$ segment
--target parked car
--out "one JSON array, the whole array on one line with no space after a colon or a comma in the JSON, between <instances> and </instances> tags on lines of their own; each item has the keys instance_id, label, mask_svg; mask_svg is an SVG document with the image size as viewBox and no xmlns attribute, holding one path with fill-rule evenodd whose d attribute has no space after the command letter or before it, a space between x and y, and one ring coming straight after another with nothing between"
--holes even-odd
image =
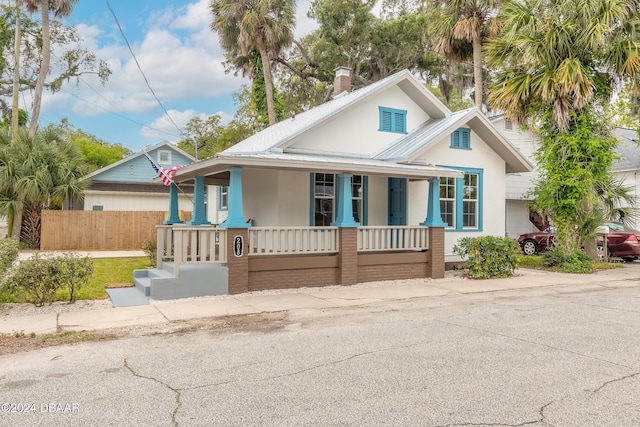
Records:
<instances>
[{"instance_id":1,"label":"parked car","mask_svg":"<svg viewBox=\"0 0 640 427\"><path fill-rule=\"evenodd\" d=\"M619 257L626 261L634 261L640 257L640 231L632 229L620 223L614 222L606 222L602 225L608 227L609 231L606 237L608 252L608 257ZM524 254L527 255L534 255L545 251L555 244L555 227L550 227L543 231L528 233L519 236L518 241ZM604 257L604 238L599 240L598 248Z\"/></svg>"}]
</instances>

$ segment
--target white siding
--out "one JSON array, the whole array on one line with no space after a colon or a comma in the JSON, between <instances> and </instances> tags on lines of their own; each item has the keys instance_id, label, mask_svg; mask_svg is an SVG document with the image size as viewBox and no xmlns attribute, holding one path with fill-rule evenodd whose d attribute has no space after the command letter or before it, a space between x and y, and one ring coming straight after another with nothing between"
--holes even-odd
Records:
<instances>
[{"instance_id":1,"label":"white siding","mask_svg":"<svg viewBox=\"0 0 640 427\"><path fill-rule=\"evenodd\" d=\"M528 202L523 200L506 200L506 232L508 237L516 238L521 234L537 231L539 230L529 221L529 209L527 205Z\"/></svg>"},{"instance_id":2,"label":"white siding","mask_svg":"<svg viewBox=\"0 0 640 427\"><path fill-rule=\"evenodd\" d=\"M484 235L505 236L505 161L489 147L472 131L471 136L471 150L450 149L450 138L445 138L438 144L423 154L420 158L427 162L442 166L466 168L475 168L483 170L482 231L446 231L445 236L445 255L452 255L454 246L461 237L476 237ZM416 192L412 195L415 199L419 194L421 198L417 207L412 204L411 221L423 221L426 214L426 192L429 186L424 184L422 192Z\"/></svg>"},{"instance_id":3,"label":"white siding","mask_svg":"<svg viewBox=\"0 0 640 427\"><path fill-rule=\"evenodd\" d=\"M163 194L144 193L126 192L113 192L93 191L89 190L85 191L84 206L84 210L93 210L93 205L101 205L105 211L168 211L169 207L169 194ZM185 195L179 195L179 209L192 212L192 202Z\"/></svg>"},{"instance_id":4,"label":"white siding","mask_svg":"<svg viewBox=\"0 0 640 427\"><path fill-rule=\"evenodd\" d=\"M317 127L314 131L301 137L293 143L292 147L297 148L319 150L336 153L347 153L368 155L376 152L404 135L402 134L379 131L379 106L403 110L407 110L407 131L413 130L430 117L400 89L394 86L388 90L357 105L343 114L339 115Z\"/></svg>"},{"instance_id":5,"label":"white siding","mask_svg":"<svg viewBox=\"0 0 640 427\"><path fill-rule=\"evenodd\" d=\"M388 224L388 178L381 176L370 176L368 179L368 225L373 226L384 226Z\"/></svg>"}]
</instances>

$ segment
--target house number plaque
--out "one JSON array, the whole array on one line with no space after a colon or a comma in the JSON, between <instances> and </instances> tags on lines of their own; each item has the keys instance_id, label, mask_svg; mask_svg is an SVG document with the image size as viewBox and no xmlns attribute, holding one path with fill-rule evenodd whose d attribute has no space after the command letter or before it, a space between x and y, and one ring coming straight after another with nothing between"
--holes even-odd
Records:
<instances>
[{"instance_id":1,"label":"house number plaque","mask_svg":"<svg viewBox=\"0 0 640 427\"><path fill-rule=\"evenodd\" d=\"M244 246L243 236L239 235L234 237L233 246L234 256L237 257L241 257L243 256Z\"/></svg>"}]
</instances>

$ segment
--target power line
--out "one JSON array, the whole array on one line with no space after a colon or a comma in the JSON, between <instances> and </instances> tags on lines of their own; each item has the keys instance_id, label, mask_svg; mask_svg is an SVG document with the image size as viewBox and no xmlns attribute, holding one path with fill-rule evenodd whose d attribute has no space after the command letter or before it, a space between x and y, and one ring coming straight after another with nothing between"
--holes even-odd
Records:
<instances>
[{"instance_id":1,"label":"power line","mask_svg":"<svg viewBox=\"0 0 640 427\"><path fill-rule=\"evenodd\" d=\"M86 103L109 113L113 114L126 120L148 129L165 134L176 137L181 136L159 129L157 129L147 125L125 116L122 114L108 109L104 107L87 100L77 95L62 88L58 89ZM95 91L94 89L81 79L85 84ZM105 99L105 101L112 105L109 101Z\"/></svg>"},{"instance_id":2,"label":"power line","mask_svg":"<svg viewBox=\"0 0 640 427\"><path fill-rule=\"evenodd\" d=\"M147 86L154 97L169 119L179 132L183 132L182 131L179 126L175 123L162 103L156 95L154 91L150 85L147 78L142 69L129 43L116 15L109 2L109 0L106 1L107 6L113 16L117 26L132 56Z\"/></svg>"}]
</instances>

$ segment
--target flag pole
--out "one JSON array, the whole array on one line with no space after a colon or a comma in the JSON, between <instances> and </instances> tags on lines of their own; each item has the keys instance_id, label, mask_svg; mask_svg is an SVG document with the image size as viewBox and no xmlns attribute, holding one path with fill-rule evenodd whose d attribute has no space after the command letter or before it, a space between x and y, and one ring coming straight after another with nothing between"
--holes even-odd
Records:
<instances>
[{"instance_id":1,"label":"flag pole","mask_svg":"<svg viewBox=\"0 0 640 427\"><path fill-rule=\"evenodd\" d=\"M171 184L176 185L176 188L193 204L193 200L189 196L173 179L166 171L165 169L156 164L153 160L148 154L143 147L143 152L145 156L151 163L154 169L160 174L164 176Z\"/></svg>"}]
</instances>

